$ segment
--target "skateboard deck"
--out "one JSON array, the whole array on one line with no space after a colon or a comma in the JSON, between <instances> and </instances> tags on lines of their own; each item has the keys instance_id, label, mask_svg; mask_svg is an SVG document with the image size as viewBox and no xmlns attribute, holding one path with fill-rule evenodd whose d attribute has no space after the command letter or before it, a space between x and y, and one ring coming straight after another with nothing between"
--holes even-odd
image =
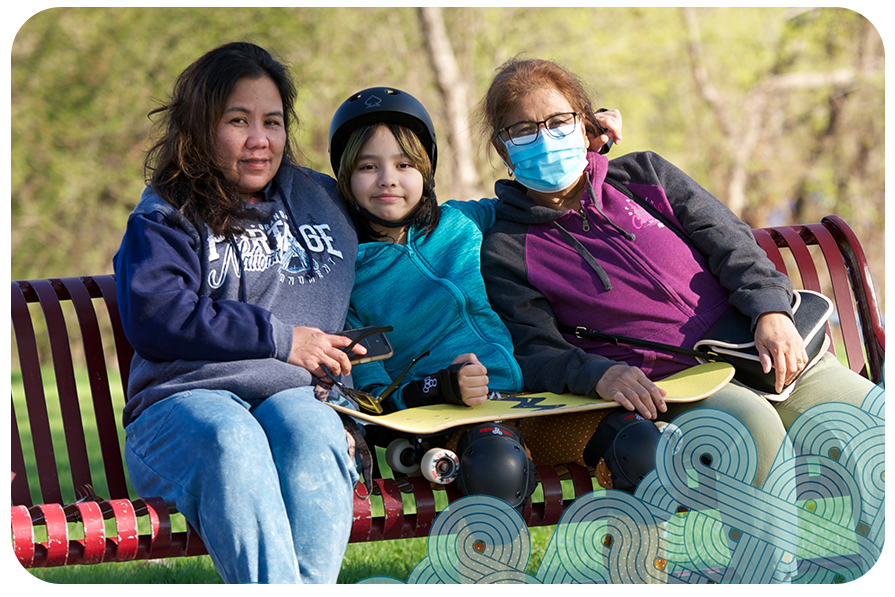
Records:
<instances>
[{"instance_id":1,"label":"skateboard deck","mask_svg":"<svg viewBox=\"0 0 895 597\"><path fill-rule=\"evenodd\" d=\"M381 425L396 431L418 435L434 434L456 426L538 416L561 414L618 407L618 402L570 394L536 393L522 393L501 396L474 407L440 404L411 408L383 415L376 415L331 404L334 409L357 419ZM727 363L707 363L695 366L654 383L667 392L665 401L680 403L693 402L706 398L721 389L733 378L734 367Z\"/></svg>"}]
</instances>

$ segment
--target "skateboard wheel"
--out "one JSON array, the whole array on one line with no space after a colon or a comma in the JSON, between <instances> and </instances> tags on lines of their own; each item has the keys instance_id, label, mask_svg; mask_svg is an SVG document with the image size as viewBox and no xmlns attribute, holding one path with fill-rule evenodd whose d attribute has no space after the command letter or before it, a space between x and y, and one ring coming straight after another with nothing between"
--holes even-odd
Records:
<instances>
[{"instance_id":1,"label":"skateboard wheel","mask_svg":"<svg viewBox=\"0 0 895 597\"><path fill-rule=\"evenodd\" d=\"M418 469L418 465L414 461L414 447L409 440L402 438L391 441L386 450L386 463L393 471L404 474L408 474L414 472Z\"/></svg>"},{"instance_id":2,"label":"skateboard wheel","mask_svg":"<svg viewBox=\"0 0 895 597\"><path fill-rule=\"evenodd\" d=\"M456 478L459 471L459 460L456 454L452 451L440 448L432 448L423 455L420 465L421 471L424 477L431 482L442 484L448 484Z\"/></svg>"}]
</instances>

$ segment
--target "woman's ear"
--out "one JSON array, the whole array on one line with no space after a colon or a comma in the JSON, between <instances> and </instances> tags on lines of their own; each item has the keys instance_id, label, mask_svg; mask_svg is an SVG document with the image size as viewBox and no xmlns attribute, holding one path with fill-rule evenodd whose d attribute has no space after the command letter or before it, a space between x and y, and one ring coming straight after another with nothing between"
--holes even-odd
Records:
<instances>
[{"instance_id":1,"label":"woman's ear","mask_svg":"<svg viewBox=\"0 0 895 597\"><path fill-rule=\"evenodd\" d=\"M499 138L495 136L491 141L492 145L508 169L512 174L512 163L511 161L505 145Z\"/></svg>"}]
</instances>

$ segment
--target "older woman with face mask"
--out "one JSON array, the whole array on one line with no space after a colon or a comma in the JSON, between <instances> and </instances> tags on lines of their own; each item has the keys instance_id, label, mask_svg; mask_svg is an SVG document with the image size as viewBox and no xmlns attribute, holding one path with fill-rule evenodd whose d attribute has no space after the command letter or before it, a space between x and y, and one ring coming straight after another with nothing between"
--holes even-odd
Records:
<instances>
[{"instance_id":1,"label":"older woman with face mask","mask_svg":"<svg viewBox=\"0 0 895 597\"><path fill-rule=\"evenodd\" d=\"M749 429L758 447L759 461L754 483L760 487L793 419L813 405L834 400L859 405L873 385L841 365L830 353L801 377L787 400L773 404L752 390L732 383L706 400L690 404L668 404L654 381L696 364L694 358L660 350L578 338L570 331L580 326L601 332L690 348L731 304L750 318L764 371L775 370L778 391L802 372L808 359L792 320L790 279L778 272L752 237L749 227L682 171L652 152L634 153L612 160L588 150L588 134L596 129L590 101L579 79L553 61L513 59L500 68L482 103L482 122L492 144L515 178L496 182L498 224L491 228L483 244L483 273L491 304L509 327L527 388L534 391L571 392L615 401L649 419L668 420L690 408L713 407L736 416ZM643 206L643 201L661 214L659 219Z\"/></svg>"}]
</instances>

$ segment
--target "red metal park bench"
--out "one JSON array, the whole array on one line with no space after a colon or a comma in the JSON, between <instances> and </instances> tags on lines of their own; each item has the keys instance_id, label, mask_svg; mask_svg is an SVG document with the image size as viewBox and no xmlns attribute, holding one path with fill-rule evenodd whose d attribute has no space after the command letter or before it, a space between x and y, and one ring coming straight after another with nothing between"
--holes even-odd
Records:
<instances>
[{"instance_id":1,"label":"red metal park bench","mask_svg":"<svg viewBox=\"0 0 895 597\"><path fill-rule=\"evenodd\" d=\"M12 396L11 507L12 540L18 561L27 568L191 556L207 553L197 533L158 497L137 497L128 482L123 462L120 414L133 351L121 331L113 276L103 275L12 282L11 306L17 362L13 364L13 376L20 370L22 391ZM781 272L788 273L797 287L825 292L836 302L841 341L849 367L875 382L883 380L884 331L865 254L853 231L837 216L827 216L821 223L760 229L753 233ZM460 495L451 485L434 488L420 477L384 478L375 478L372 500L356 499L351 542L373 541L427 536L438 511ZM526 505L523 516L530 527L556 524L569 503L596 488L590 469L576 465L537 468L541 490ZM86 363L87 381L76 375L75 361Z\"/></svg>"}]
</instances>

